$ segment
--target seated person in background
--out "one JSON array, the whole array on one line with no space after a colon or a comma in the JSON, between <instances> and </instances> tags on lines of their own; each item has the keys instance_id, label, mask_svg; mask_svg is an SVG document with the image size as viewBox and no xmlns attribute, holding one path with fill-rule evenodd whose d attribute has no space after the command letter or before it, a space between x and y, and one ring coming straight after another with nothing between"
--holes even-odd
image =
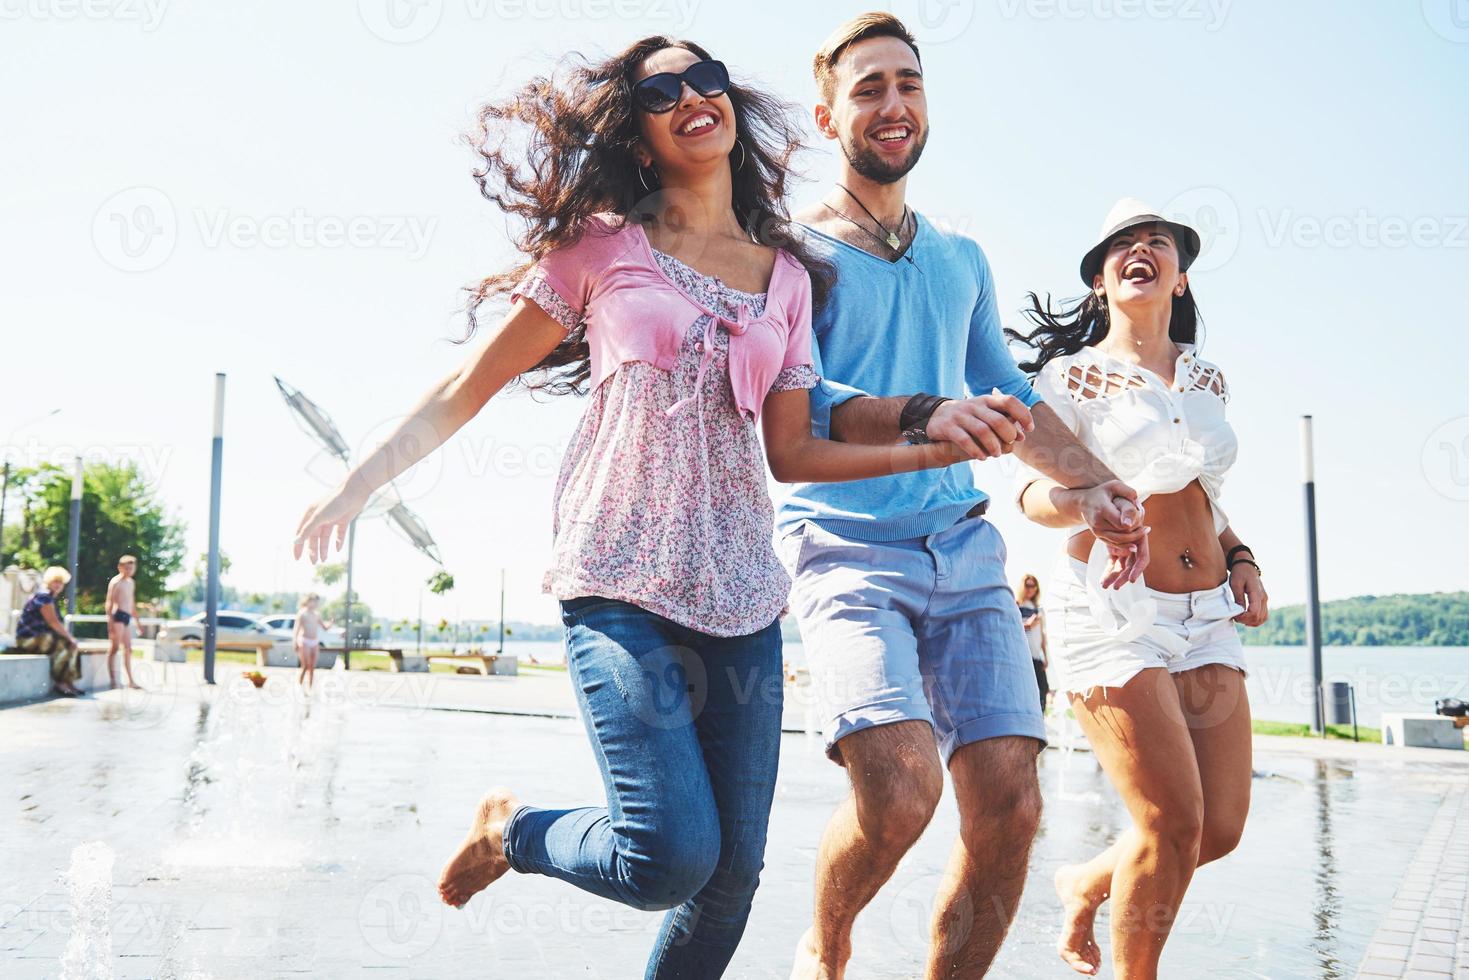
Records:
<instances>
[{"instance_id":1,"label":"seated person in background","mask_svg":"<svg viewBox=\"0 0 1469 980\"><path fill-rule=\"evenodd\" d=\"M76 641L57 614L56 599L71 577L67 570L58 566L46 568L43 577L43 587L26 602L17 625L15 652L47 655L51 660L51 674L56 692L66 696L79 696L82 692L73 684L80 676L80 665Z\"/></svg>"}]
</instances>

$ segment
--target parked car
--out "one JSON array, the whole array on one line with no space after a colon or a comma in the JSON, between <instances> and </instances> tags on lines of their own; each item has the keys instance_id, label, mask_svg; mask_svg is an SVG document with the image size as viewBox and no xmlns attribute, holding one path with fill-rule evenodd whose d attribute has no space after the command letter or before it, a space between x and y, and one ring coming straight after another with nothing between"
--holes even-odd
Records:
<instances>
[{"instance_id":1,"label":"parked car","mask_svg":"<svg viewBox=\"0 0 1469 980\"><path fill-rule=\"evenodd\" d=\"M274 635L289 640L293 639L297 616L293 613L271 614L262 618L261 623ZM342 646L344 638L344 630L340 627L335 626L322 632L323 645L337 647Z\"/></svg>"},{"instance_id":2,"label":"parked car","mask_svg":"<svg viewBox=\"0 0 1469 980\"><path fill-rule=\"evenodd\" d=\"M216 648L256 649L261 640L270 640L277 646L282 641L266 627L259 617L251 613L234 611L219 611L217 621ZM206 614L200 613L186 620L170 621L161 628L157 640L162 643L203 643Z\"/></svg>"}]
</instances>

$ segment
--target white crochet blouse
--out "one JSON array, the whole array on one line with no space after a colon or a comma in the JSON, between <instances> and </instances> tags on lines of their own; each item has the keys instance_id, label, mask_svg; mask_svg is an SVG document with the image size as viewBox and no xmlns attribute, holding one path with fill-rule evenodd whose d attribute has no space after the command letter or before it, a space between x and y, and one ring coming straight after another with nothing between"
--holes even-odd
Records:
<instances>
[{"instance_id":1,"label":"white crochet blouse","mask_svg":"<svg viewBox=\"0 0 1469 980\"><path fill-rule=\"evenodd\" d=\"M1224 476L1237 458L1238 442L1224 412L1230 395L1220 368L1196 356L1194 345L1180 344L1171 386L1151 370L1090 347L1046 362L1032 387L1095 456L1138 492L1140 501L1151 495L1177 492L1197 479L1210 500L1216 532L1222 532L1230 524L1219 502ZM1118 642L1130 641L1151 625L1154 612L1142 581L1103 593L1099 585L1108 559L1104 544L1093 546L1088 563L1088 590L1092 608L1101 626L1112 629ZM1017 483L1017 504L1027 487L1044 475L1022 464Z\"/></svg>"}]
</instances>

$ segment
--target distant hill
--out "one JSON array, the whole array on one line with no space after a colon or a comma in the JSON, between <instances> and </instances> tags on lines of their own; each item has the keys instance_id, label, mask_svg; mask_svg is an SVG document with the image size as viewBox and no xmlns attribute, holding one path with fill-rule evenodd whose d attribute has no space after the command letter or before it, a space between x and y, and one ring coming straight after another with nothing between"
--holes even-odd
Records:
<instances>
[{"instance_id":1,"label":"distant hill","mask_svg":"<svg viewBox=\"0 0 1469 980\"><path fill-rule=\"evenodd\" d=\"M1469 592L1364 596L1324 603L1322 607L1322 644L1328 646L1469 646ZM1304 645L1305 641L1305 606L1297 605L1271 610L1269 621L1261 628L1241 630L1242 641L1247 645L1266 646Z\"/></svg>"}]
</instances>

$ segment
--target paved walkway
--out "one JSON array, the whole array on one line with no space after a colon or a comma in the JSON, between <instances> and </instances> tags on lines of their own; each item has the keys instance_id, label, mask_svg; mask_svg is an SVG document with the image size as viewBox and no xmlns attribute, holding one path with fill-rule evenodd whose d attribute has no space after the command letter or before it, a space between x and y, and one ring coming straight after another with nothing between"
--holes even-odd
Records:
<instances>
[{"instance_id":1,"label":"paved walkway","mask_svg":"<svg viewBox=\"0 0 1469 980\"><path fill-rule=\"evenodd\" d=\"M490 783L505 783L537 804L578 805L598 801L602 786L579 721L428 708L476 704L490 690L514 710L552 707L565 676L506 678L320 673L322 688L309 705L296 696L289 672L274 672L259 692L222 665L218 688L200 687L196 668L177 666L145 696L121 692L0 710L0 978L60 977L63 957L95 952L119 977L473 977L614 980L638 976L660 919L587 896L554 880L512 874L459 911L438 905L432 890L440 865L461 837L477 796ZM1258 748L1252 819L1238 852L1197 875L1164 960L1165 977L1351 978L1425 842L1465 834L1444 824L1445 791L1463 789L1465 768L1447 755L1320 757L1287 740ZM811 917L811 869L822 826L845 792L844 776L804 734L785 737L766 868L747 936L728 975L733 980L785 980L795 941ZM1105 847L1129 820L1090 758L1046 753L1040 766L1047 811L1031 859L1025 895L992 976L1006 978L1072 978L1052 952L1060 911L1049 882L1056 869ZM958 826L951 795L947 795L932 825L858 924L853 979L921 976L935 892ZM100 843L101 869L88 905L84 880L66 878L80 847Z\"/></svg>"},{"instance_id":2,"label":"paved walkway","mask_svg":"<svg viewBox=\"0 0 1469 980\"><path fill-rule=\"evenodd\" d=\"M1365 978L1405 978L1409 980L1469 980L1469 904L1466 900L1466 888L1469 884L1469 789L1460 786L1447 794L1404 877L1381 926L1374 935L1358 977Z\"/></svg>"}]
</instances>

